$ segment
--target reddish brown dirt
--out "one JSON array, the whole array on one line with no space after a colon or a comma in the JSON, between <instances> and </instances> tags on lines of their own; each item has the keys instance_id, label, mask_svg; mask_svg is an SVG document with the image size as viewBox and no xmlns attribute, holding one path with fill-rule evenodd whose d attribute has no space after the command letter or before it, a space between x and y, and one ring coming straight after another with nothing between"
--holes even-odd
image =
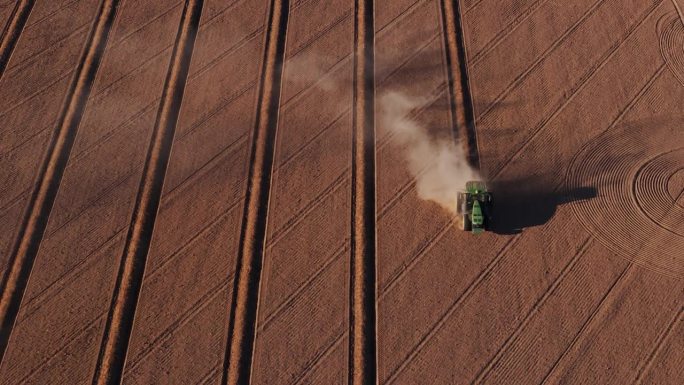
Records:
<instances>
[{"instance_id":1,"label":"reddish brown dirt","mask_svg":"<svg viewBox=\"0 0 684 385\"><path fill-rule=\"evenodd\" d=\"M403 154L387 130L377 127L377 377L380 384L581 384L679 384L684 376L684 215L683 52L684 26L673 0L467 0L459 2L480 162L483 174L492 180L502 219L495 231L476 236L456 230L453 217L433 203L419 200ZM205 0L128 348L123 383L219 384L223 376L236 268L270 0ZM350 270L354 0L297 0L290 3L267 226L251 377L254 384L346 384L349 376ZM31 274L0 369L0 384L91 383L148 147L184 6L182 0L124 1L120 5ZM97 12L98 1L36 1L0 83L0 270L7 271L12 245L84 47ZM451 135L449 72L439 0L375 0L375 68L377 97L392 90L426 99L410 115L438 138ZM5 26L15 2L0 0L0 26Z\"/></svg>"}]
</instances>

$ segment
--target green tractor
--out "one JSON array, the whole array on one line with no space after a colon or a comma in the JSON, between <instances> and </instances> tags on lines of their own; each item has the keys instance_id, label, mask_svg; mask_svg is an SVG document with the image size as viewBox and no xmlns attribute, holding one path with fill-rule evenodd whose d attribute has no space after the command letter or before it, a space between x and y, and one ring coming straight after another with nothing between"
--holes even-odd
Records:
<instances>
[{"instance_id":1,"label":"green tractor","mask_svg":"<svg viewBox=\"0 0 684 385\"><path fill-rule=\"evenodd\" d=\"M470 231L475 234L480 233L490 228L492 208L492 193L488 191L486 183L482 181L470 181L466 183L466 191L459 192L457 196L457 214L459 217L459 229L466 231Z\"/></svg>"}]
</instances>

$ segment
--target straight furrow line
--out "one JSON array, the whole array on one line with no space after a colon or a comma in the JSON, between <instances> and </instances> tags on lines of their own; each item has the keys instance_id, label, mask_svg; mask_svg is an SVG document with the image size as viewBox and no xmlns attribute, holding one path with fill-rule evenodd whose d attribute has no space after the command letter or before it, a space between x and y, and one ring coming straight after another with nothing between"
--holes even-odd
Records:
<instances>
[{"instance_id":1,"label":"straight furrow line","mask_svg":"<svg viewBox=\"0 0 684 385\"><path fill-rule=\"evenodd\" d=\"M409 271L415 266L430 249L432 249L447 231L451 229L453 225L457 220L455 216L448 221L441 227L438 230L421 248L419 248L415 254L409 258L409 262L401 265L403 266L392 273L388 279L386 284L380 290L379 300L382 300L406 274Z\"/></svg>"},{"instance_id":2,"label":"straight furrow line","mask_svg":"<svg viewBox=\"0 0 684 385\"><path fill-rule=\"evenodd\" d=\"M348 168L347 168L335 178L335 180L329 185L309 203L299 210L281 227L275 230L270 240L266 246L267 250L271 248L287 235L294 227L304 219L313 211L322 204L323 200L329 195L339 190L348 180L347 174Z\"/></svg>"},{"instance_id":3,"label":"straight furrow line","mask_svg":"<svg viewBox=\"0 0 684 385\"><path fill-rule=\"evenodd\" d=\"M376 211L376 159L375 102L374 45L375 37L373 0L355 0L354 15L353 103L352 124L351 197L351 223L349 325L349 365L348 380L350 385L377 384L377 357L376 254L377 250Z\"/></svg>"},{"instance_id":4,"label":"straight furrow line","mask_svg":"<svg viewBox=\"0 0 684 385\"><path fill-rule=\"evenodd\" d=\"M293 303L305 289L311 285L323 272L336 261L340 259L348 250L347 238L344 243L333 252L331 256L312 274L273 311L269 314L259 326L259 330L265 330L274 319L281 314L283 310Z\"/></svg>"},{"instance_id":5,"label":"straight furrow line","mask_svg":"<svg viewBox=\"0 0 684 385\"><path fill-rule=\"evenodd\" d=\"M471 5L471 6L466 9L464 13L465 16L481 4L484 0L475 0Z\"/></svg>"},{"instance_id":6,"label":"straight furrow line","mask_svg":"<svg viewBox=\"0 0 684 385\"><path fill-rule=\"evenodd\" d=\"M214 378L217 377L221 369L221 364L219 363L213 367L209 372L198 381L195 385L206 385L212 383L213 380L214 384L218 378Z\"/></svg>"},{"instance_id":7,"label":"straight furrow line","mask_svg":"<svg viewBox=\"0 0 684 385\"><path fill-rule=\"evenodd\" d=\"M546 118L542 120L538 126L533 129L533 134L506 160L498 171L494 174L493 178L498 177L500 173L504 171L507 166L523 152L535 138L539 136L549 124L557 118L560 114L579 94L589 83L600 70L605 67L610 60L617 53L619 49L657 9L662 2L662 0L654 4L654 5L640 20L637 24L633 25L625 36L617 42L613 44L609 50L605 52L598 65L594 66L589 73L585 74L578 84L571 90L570 95L555 111Z\"/></svg>"},{"instance_id":8,"label":"straight furrow line","mask_svg":"<svg viewBox=\"0 0 684 385\"><path fill-rule=\"evenodd\" d=\"M511 345L516 342L518 338L546 301L553 295L560 284L567 277L569 273L579 260L586 252L591 244L591 239L589 236L550 286L547 289L544 294L540 297L527 314L523 320L490 360L484 368L478 374L472 384L477 384L482 383L492 370L498 363L501 359L504 353L507 352Z\"/></svg>"},{"instance_id":9,"label":"straight furrow line","mask_svg":"<svg viewBox=\"0 0 684 385\"><path fill-rule=\"evenodd\" d=\"M298 55L303 51L308 49L316 41L327 34L336 27L351 17L351 9L350 11L345 12L340 16L332 21L329 25L322 29L317 31L313 36L308 39L299 47L295 47L292 51L287 54L286 60Z\"/></svg>"},{"instance_id":10,"label":"straight furrow line","mask_svg":"<svg viewBox=\"0 0 684 385\"><path fill-rule=\"evenodd\" d=\"M655 362L655 359L662 350L669 339L671 337L676 326L681 322L684 317L684 308L682 306L658 337L656 343L644 362L640 364L634 384L641 384Z\"/></svg>"},{"instance_id":11,"label":"straight furrow line","mask_svg":"<svg viewBox=\"0 0 684 385\"><path fill-rule=\"evenodd\" d=\"M163 54L173 47L173 44L168 44L138 65L130 71L121 75L105 87L96 91L92 98L94 103L108 95L107 91L115 86L123 80L141 71L148 65L154 62ZM248 35L220 55L192 74L189 79L193 79L212 68L217 62L221 58L235 51L244 45L246 41L251 35ZM70 70L58 76L58 78L32 94L25 99L0 113L0 116L5 115L12 110L22 105L71 74L73 71ZM144 113L153 109L161 99L157 98L151 102L140 110L130 119L116 127L113 131L127 124ZM7 150L0 151L0 154L9 153L24 145L31 140L45 131L50 125L34 133L22 142ZM135 32L131 32L116 42L112 43L112 47L116 47L126 41ZM215 16L212 20L228 10L238 2L234 0ZM212 23L206 21L201 27L202 30ZM142 26L137 30L143 29L153 21L149 21ZM166 10L160 17L167 13L175 8L175 6L170 9ZM261 31L260 27L257 31Z\"/></svg>"},{"instance_id":12,"label":"straight furrow line","mask_svg":"<svg viewBox=\"0 0 684 385\"><path fill-rule=\"evenodd\" d=\"M120 234L122 230L123 232L123 229L120 229L118 233L116 235ZM156 268L155 270L157 270Z\"/></svg>"},{"instance_id":13,"label":"straight furrow line","mask_svg":"<svg viewBox=\"0 0 684 385\"><path fill-rule=\"evenodd\" d=\"M16 45L25 26L34 4L36 0L18 0L0 36L0 78L1 80Z\"/></svg>"},{"instance_id":14,"label":"straight furrow line","mask_svg":"<svg viewBox=\"0 0 684 385\"><path fill-rule=\"evenodd\" d=\"M545 376L541 383L542 384L546 384L560 365L560 364L579 341L584 334L591 326L597 318L597 316L604 307L608 304L609 300L617 287L622 285L628 275L628 272L633 271L633 264L629 263L606 292L585 322L575 335L568 346L557 359Z\"/></svg>"},{"instance_id":15,"label":"straight furrow line","mask_svg":"<svg viewBox=\"0 0 684 385\"><path fill-rule=\"evenodd\" d=\"M2 207L0 207L0 218L4 217L10 209L20 202L24 196L28 191L28 188L12 198Z\"/></svg>"},{"instance_id":16,"label":"straight furrow line","mask_svg":"<svg viewBox=\"0 0 684 385\"><path fill-rule=\"evenodd\" d=\"M24 58L23 61L12 65L7 68L7 73L12 73L17 72L24 68L37 65L36 64L33 59L41 57L44 53L57 46L61 43L87 31L88 27L92 22L88 21L78 26L75 30L55 41L50 43L50 45ZM27 97L29 100L36 94L40 93L45 88L42 88ZM63 74L60 78L64 78L73 72L71 69ZM12 109L16 106L11 106L4 110L0 115L5 115L7 111ZM17 104L22 104L25 102L21 101Z\"/></svg>"},{"instance_id":17,"label":"straight furrow line","mask_svg":"<svg viewBox=\"0 0 684 385\"><path fill-rule=\"evenodd\" d=\"M524 21L525 21L538 10L542 6L549 0L538 0L532 4L514 19L505 26L490 40L484 45L480 51L474 54L471 60L471 67L475 67L483 58L502 43L504 39L510 35L520 27Z\"/></svg>"},{"instance_id":18,"label":"straight furrow line","mask_svg":"<svg viewBox=\"0 0 684 385\"><path fill-rule=\"evenodd\" d=\"M103 199L110 193L122 185L132 177L133 173L129 173L117 179L112 183L107 186L102 190L97 195L91 202L89 202L82 208L73 216L69 218L63 223L55 228L44 236L44 239L49 239L53 235L70 224L78 219L86 211L91 207L98 203Z\"/></svg>"},{"instance_id":19,"label":"straight furrow line","mask_svg":"<svg viewBox=\"0 0 684 385\"><path fill-rule=\"evenodd\" d=\"M28 280L46 228L48 220L78 129L104 53L109 35L116 13L118 4L118 0L103 0L84 49L74 78L68 92L65 104L60 115L59 123L51 140L44 159L20 229L15 239L10 256L10 268L5 271L0 286L0 363L4 356Z\"/></svg>"},{"instance_id":20,"label":"straight furrow line","mask_svg":"<svg viewBox=\"0 0 684 385\"><path fill-rule=\"evenodd\" d=\"M62 354L72 343L76 341L77 337L81 336L82 334L94 329L105 316L105 312L102 312L91 321L83 327L67 336L67 342L43 360L21 379L16 383L21 384L25 384L41 370L44 366L48 364L54 359Z\"/></svg>"},{"instance_id":21,"label":"straight furrow line","mask_svg":"<svg viewBox=\"0 0 684 385\"><path fill-rule=\"evenodd\" d=\"M319 367L322 363L342 342L347 333L341 330L337 337L321 351L314 358L300 373L300 374L291 381L288 385L297 385L301 384L312 371Z\"/></svg>"},{"instance_id":22,"label":"straight furrow line","mask_svg":"<svg viewBox=\"0 0 684 385\"><path fill-rule=\"evenodd\" d=\"M268 16L265 47L262 62L253 139L250 157L247 187L234 284L228 331L228 339L224 358L222 383L229 385L249 384L251 380L252 359L256 334L257 314L261 276L266 239L266 233L274 160L275 145L279 114L283 65L289 13L289 0L271 0Z\"/></svg>"},{"instance_id":23,"label":"straight furrow line","mask_svg":"<svg viewBox=\"0 0 684 385\"><path fill-rule=\"evenodd\" d=\"M219 215L212 219L194 235L186 241L174 251L162 259L162 260L154 269L150 270L145 278L149 280L154 277L163 270L163 268L179 256L193 244L222 220L232 213L237 208L242 201L243 195L240 198L235 200L229 207L222 211Z\"/></svg>"},{"instance_id":24,"label":"straight furrow line","mask_svg":"<svg viewBox=\"0 0 684 385\"><path fill-rule=\"evenodd\" d=\"M452 134L456 142L462 146L467 156L467 160L471 167L478 169L480 165L479 156L479 149L475 124L472 99L469 85L467 57L464 40L460 10L460 5L459 1L440 0L441 25L444 38L449 95L450 111Z\"/></svg>"},{"instance_id":25,"label":"straight furrow line","mask_svg":"<svg viewBox=\"0 0 684 385\"><path fill-rule=\"evenodd\" d=\"M398 367L391 372L385 384L391 384L397 379L399 375L418 354L427 343L445 324L448 319L474 291L484 279L488 277L498 263L512 246L522 237L520 233L509 239L505 246L499 252L490 262L485 269L481 271L473 281L469 284L464 292L451 304L447 310L439 319L427 333L423 336L419 342L402 361Z\"/></svg>"},{"instance_id":26,"label":"straight furrow line","mask_svg":"<svg viewBox=\"0 0 684 385\"><path fill-rule=\"evenodd\" d=\"M31 19L31 23L27 23L26 28L28 28L41 22L53 16L58 13L59 13L66 8L78 2L80 0L71 0L58 8L48 13L42 17L41 18L37 18Z\"/></svg>"},{"instance_id":27,"label":"straight furrow line","mask_svg":"<svg viewBox=\"0 0 684 385\"><path fill-rule=\"evenodd\" d=\"M592 15L600 5L604 4L604 0L597 0L585 13L550 46L530 65L509 84L503 91L499 93L484 111L477 117L477 122L481 121L492 112L495 108L511 90L518 86L542 63L546 60L550 53L554 51Z\"/></svg>"},{"instance_id":28,"label":"straight furrow line","mask_svg":"<svg viewBox=\"0 0 684 385\"><path fill-rule=\"evenodd\" d=\"M58 292L76 279L88 268L101 260L91 257L101 250L110 245L120 236L124 234L125 227L118 229L108 238L97 246L82 259L73 267L61 275L51 284L39 292L32 298L26 301L24 310L21 317L17 320L17 324L21 324L25 320L29 318L38 311L45 302L53 296L49 294Z\"/></svg>"},{"instance_id":29,"label":"straight furrow line","mask_svg":"<svg viewBox=\"0 0 684 385\"><path fill-rule=\"evenodd\" d=\"M203 0L186 0L165 84L164 89L139 188L123 253L111 304L93 380L93 384L121 384L127 352L138 300L143 281L146 262L163 189L164 180L168 164L189 70L193 50L197 35L203 4Z\"/></svg>"},{"instance_id":30,"label":"straight furrow line","mask_svg":"<svg viewBox=\"0 0 684 385\"><path fill-rule=\"evenodd\" d=\"M133 372L144 362L146 358L165 342L169 340L177 330L192 320L194 316L201 312L204 309L225 290L228 289L230 283L234 277L232 272L226 280L222 280L217 284L213 286L196 301L173 322L158 335L146 344L139 353L130 359L130 365L126 370L127 374Z\"/></svg>"}]
</instances>

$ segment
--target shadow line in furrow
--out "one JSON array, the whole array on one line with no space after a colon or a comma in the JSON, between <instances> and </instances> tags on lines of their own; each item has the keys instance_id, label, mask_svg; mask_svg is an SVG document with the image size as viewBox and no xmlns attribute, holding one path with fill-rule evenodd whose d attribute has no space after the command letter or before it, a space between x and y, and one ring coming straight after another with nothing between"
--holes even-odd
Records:
<instances>
[{"instance_id":1,"label":"shadow line in furrow","mask_svg":"<svg viewBox=\"0 0 684 385\"><path fill-rule=\"evenodd\" d=\"M351 241L349 323L349 367L348 380L350 385L377 384L377 377L376 254L377 245L376 222L376 138L374 116L375 107L374 40L374 7L373 0L356 0L354 9L355 15L354 37L352 138L351 197Z\"/></svg>"},{"instance_id":2,"label":"shadow line in furrow","mask_svg":"<svg viewBox=\"0 0 684 385\"><path fill-rule=\"evenodd\" d=\"M275 154L275 143L278 124L282 77L289 13L289 0L271 0L268 16L265 46L262 62L253 138L251 149L247 187L239 245L228 332L228 337L223 366L222 384L249 384L251 380L251 370L254 347L261 276L266 239L267 222L272 176Z\"/></svg>"},{"instance_id":3,"label":"shadow line in furrow","mask_svg":"<svg viewBox=\"0 0 684 385\"><path fill-rule=\"evenodd\" d=\"M203 0L186 0L155 124L147 155L117 278L93 379L93 384L117 384L121 383L126 356L148 253L161 197L166 170L168 165L176 127L182 101L203 5Z\"/></svg>"},{"instance_id":4,"label":"shadow line in furrow","mask_svg":"<svg viewBox=\"0 0 684 385\"><path fill-rule=\"evenodd\" d=\"M0 78L1 80L13 51L25 26L33 7L35 0L19 0L16 4L7 23L4 28L0 37Z\"/></svg>"},{"instance_id":5,"label":"shadow line in furrow","mask_svg":"<svg viewBox=\"0 0 684 385\"><path fill-rule=\"evenodd\" d=\"M116 15L118 0L103 0L83 51L76 71L76 75L72 81L67 94L66 102L61 111L59 120L43 161L20 228L10 252L9 268L4 272L0 286L0 363L4 356L29 278L37 254L46 228L49 216L57 194L81 120L101 62L113 22Z\"/></svg>"},{"instance_id":6,"label":"shadow line in furrow","mask_svg":"<svg viewBox=\"0 0 684 385\"><path fill-rule=\"evenodd\" d=\"M442 31L444 36L446 62L450 99L450 112L454 139L461 144L466 153L468 162L473 168L480 169L479 153L472 101L468 78L467 57L464 40L460 9L460 1L440 0L441 20Z\"/></svg>"}]
</instances>

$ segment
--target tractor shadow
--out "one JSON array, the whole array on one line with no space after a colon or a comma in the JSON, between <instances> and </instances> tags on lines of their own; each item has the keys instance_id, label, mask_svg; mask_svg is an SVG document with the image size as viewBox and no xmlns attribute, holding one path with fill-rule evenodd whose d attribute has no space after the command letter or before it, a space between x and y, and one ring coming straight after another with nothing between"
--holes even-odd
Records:
<instances>
[{"instance_id":1,"label":"tractor shadow","mask_svg":"<svg viewBox=\"0 0 684 385\"><path fill-rule=\"evenodd\" d=\"M494 196L492 209L493 215L490 230L495 233L508 235L520 233L524 229L545 224L553 217L559 205L577 201L592 199L597 196L597 189L593 187L582 187L571 189L564 188L557 190L550 188L529 187L524 181L508 181L491 184Z\"/></svg>"}]
</instances>

